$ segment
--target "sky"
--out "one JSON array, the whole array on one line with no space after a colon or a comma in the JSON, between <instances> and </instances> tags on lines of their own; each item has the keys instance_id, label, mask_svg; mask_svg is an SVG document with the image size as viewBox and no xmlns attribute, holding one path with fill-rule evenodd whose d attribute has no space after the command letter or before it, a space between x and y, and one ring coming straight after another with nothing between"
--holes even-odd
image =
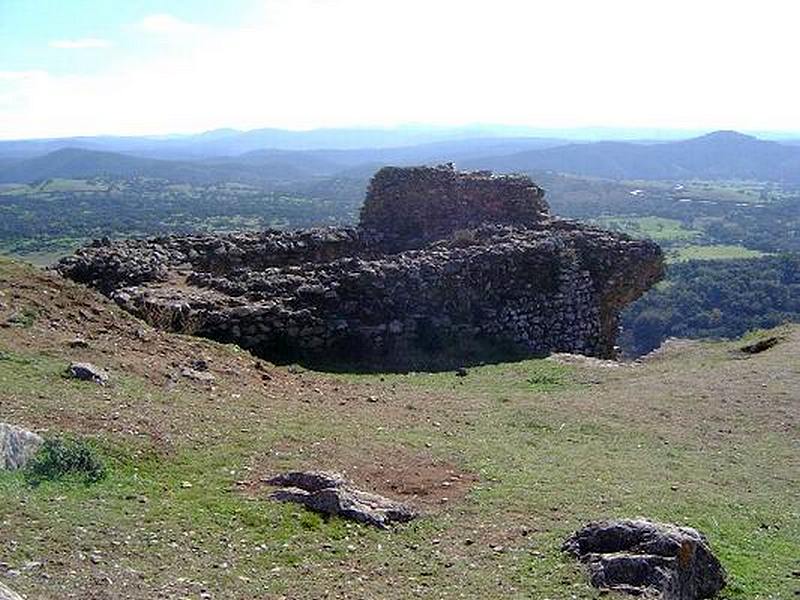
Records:
<instances>
[{"instance_id":1,"label":"sky","mask_svg":"<svg viewBox=\"0 0 800 600\"><path fill-rule=\"evenodd\" d=\"M796 0L217 0L0 0L0 139L108 134L127 135L196 132L218 128L397 126L410 123L455 126L480 123L519 125L552 129L590 127L706 130L721 129L800 132L800 81L794 64L800 52L800 3Z\"/></svg>"}]
</instances>

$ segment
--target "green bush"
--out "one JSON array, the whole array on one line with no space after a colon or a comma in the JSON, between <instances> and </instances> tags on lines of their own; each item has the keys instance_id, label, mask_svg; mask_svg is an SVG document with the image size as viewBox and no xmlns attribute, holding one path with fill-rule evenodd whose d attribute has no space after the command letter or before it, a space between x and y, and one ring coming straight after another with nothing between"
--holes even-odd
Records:
<instances>
[{"instance_id":1,"label":"green bush","mask_svg":"<svg viewBox=\"0 0 800 600\"><path fill-rule=\"evenodd\" d=\"M42 446L26 468L26 478L31 484L35 485L47 480L57 480L70 476L80 479L87 484L99 481L105 477L106 469L95 448L85 440L66 438L51 438L45 440Z\"/></svg>"}]
</instances>

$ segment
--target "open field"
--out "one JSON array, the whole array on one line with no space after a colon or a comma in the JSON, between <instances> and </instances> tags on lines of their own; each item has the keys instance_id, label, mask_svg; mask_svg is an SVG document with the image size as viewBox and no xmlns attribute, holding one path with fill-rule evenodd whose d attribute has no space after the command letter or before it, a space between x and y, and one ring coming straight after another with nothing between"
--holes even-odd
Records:
<instances>
[{"instance_id":1,"label":"open field","mask_svg":"<svg viewBox=\"0 0 800 600\"><path fill-rule=\"evenodd\" d=\"M702 231L686 228L679 220L656 217L623 217L609 216L592 220L598 226L627 234L633 237L653 239L658 242L685 242L693 240L703 235Z\"/></svg>"},{"instance_id":2,"label":"open field","mask_svg":"<svg viewBox=\"0 0 800 600\"><path fill-rule=\"evenodd\" d=\"M693 260L700 260L704 261L713 260L729 260L758 258L766 255L765 253L747 248L737 245L731 245L718 244L714 245L691 245L674 248L667 253L667 260L670 262L683 262Z\"/></svg>"},{"instance_id":3,"label":"open field","mask_svg":"<svg viewBox=\"0 0 800 600\"><path fill-rule=\"evenodd\" d=\"M603 517L639 515L696 526L705 532L731 575L724 599L790 599L797 592L800 545L800 474L799 447L800 329L783 329L784 340L770 351L744 359L736 344L679 343L640 364L610 367L536 360L474 368L465 378L451 374L332 375L269 365L234 347L156 332L80 287L13 263L0 262L0 405L4 419L51 435L66 432L91 439L109 464L109 477L93 485L64 481L30 487L19 473L0 473L0 517L4 525L0 579L36 599L91 598L598 598L573 562L559 551L560 540L585 521ZM418 506L425 516L389 533L318 516L296 507L270 502L261 479L279 470L311 466L344 471L355 483ZM68 361L81 359L109 369L113 379L107 388L63 378ZM179 376L180 367L199 357L205 358L216 381L205 385ZM78 334L88 339L89 349L73 349L67 343Z\"/></svg>"},{"instance_id":4,"label":"open field","mask_svg":"<svg viewBox=\"0 0 800 600\"><path fill-rule=\"evenodd\" d=\"M696 201L709 201L721 203L737 203L760 204L782 199L790 195L791 191L778 183L761 181L731 180L697 180L689 179L678 183L665 181L643 180L635 180L622 182L627 186L642 189L647 193L664 194L669 194L677 198L684 198Z\"/></svg>"}]
</instances>

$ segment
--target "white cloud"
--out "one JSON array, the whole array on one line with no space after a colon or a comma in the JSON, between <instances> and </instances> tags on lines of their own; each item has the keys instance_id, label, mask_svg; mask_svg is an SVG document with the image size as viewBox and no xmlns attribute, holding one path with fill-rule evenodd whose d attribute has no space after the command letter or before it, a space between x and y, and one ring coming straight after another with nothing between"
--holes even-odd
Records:
<instances>
[{"instance_id":1,"label":"white cloud","mask_svg":"<svg viewBox=\"0 0 800 600\"><path fill-rule=\"evenodd\" d=\"M105 48L111 47L113 44L109 40L98 38L82 38L78 39L54 40L48 43L50 47L60 49L82 49Z\"/></svg>"},{"instance_id":2,"label":"white cloud","mask_svg":"<svg viewBox=\"0 0 800 600\"><path fill-rule=\"evenodd\" d=\"M266 0L243 28L225 29L196 25L165 14L146 17L136 29L167 41L156 57L121 64L95 75L47 76L2 83L14 87L13 102L6 100L0 108L0 137L110 133L126 134L204 130L222 126L242 128L277 126L297 128L418 122L449 124L488 122L557 127L598 125L691 128L800 129L800 83L790 62L796 54L794 25L800 21L800 4L790 0L762 0L758 3L732 3L726 0L605 0L494 0L490 3L474 0L405 0L401 3L375 0Z\"/></svg>"},{"instance_id":3,"label":"white cloud","mask_svg":"<svg viewBox=\"0 0 800 600\"><path fill-rule=\"evenodd\" d=\"M44 78L48 77L47 72L42 70L29 70L25 71L0 71L0 81L18 81L31 80L37 78Z\"/></svg>"},{"instance_id":4,"label":"white cloud","mask_svg":"<svg viewBox=\"0 0 800 600\"><path fill-rule=\"evenodd\" d=\"M166 35L182 35L200 32L207 28L180 19L172 15L164 13L159 13L146 16L137 24L139 29L151 34Z\"/></svg>"}]
</instances>

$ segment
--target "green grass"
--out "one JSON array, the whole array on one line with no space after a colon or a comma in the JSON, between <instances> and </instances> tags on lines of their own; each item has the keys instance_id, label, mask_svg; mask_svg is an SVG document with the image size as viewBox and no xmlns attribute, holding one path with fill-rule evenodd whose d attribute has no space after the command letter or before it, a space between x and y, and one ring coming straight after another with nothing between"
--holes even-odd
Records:
<instances>
[{"instance_id":1,"label":"green grass","mask_svg":"<svg viewBox=\"0 0 800 600\"><path fill-rule=\"evenodd\" d=\"M693 260L711 261L716 260L730 260L756 258L765 256L765 253L736 245L709 245L705 246L697 245L691 245L673 249L668 252L667 257L668 262L683 262Z\"/></svg>"},{"instance_id":2,"label":"green grass","mask_svg":"<svg viewBox=\"0 0 800 600\"><path fill-rule=\"evenodd\" d=\"M11 196L32 194L30 195L66 192L98 192L107 190L108 184L100 180L71 179L55 178L46 180L36 184L0 184L0 195L7 195Z\"/></svg>"},{"instance_id":3,"label":"green grass","mask_svg":"<svg viewBox=\"0 0 800 600\"><path fill-rule=\"evenodd\" d=\"M182 382L170 391L120 370L113 370L109 387L64 379L65 356L4 348L0 366L0 382L7 405L51 422L55 434L63 422L79 423L107 466L107 477L90 486L67 480L28 485L21 473L0 473L0 517L9 543L0 548L0 560L14 566L44 560L50 583L27 574L13 584L33 597L55 598L66 590L79 591L106 572L122 597L154 597L158 590L175 590L176 597L199 597L203 589L228 598L275 597L330 597L457 598L461 594L484 598L598 598L574 562L559 551L562 540L585 521L599 518L644 516L697 527L705 532L731 575L726 600L790 599L793 587L788 575L800 554L800 514L791 500L791 483L797 480L795 447L784 431L757 431L726 444L709 435L725 423L706 426L713 403L698 395L680 396L685 389L721 377L715 370L729 363L726 352L685 358L658 371L621 371L603 375L542 359L471 368L464 378L451 373L340 375L301 374L295 383L319 401L270 404L268 411L258 413L268 400L249 388L236 393L203 391ZM445 460L480 478L463 501L429 512L419 520L388 533L266 500L266 490L248 496L237 486L277 448L290 447L292 451L265 464L293 469L322 439L367 457L392 462L392 447ZM351 400L338 413L336 398L312 393L315 377L341 385L340 397L378 395L380 403ZM133 428L138 418L155 420L173 442L166 451ZM90 432L124 409L133 415L119 431ZM660 412L697 415L689 428L674 427ZM654 386L679 372L681 387L666 395ZM747 429L760 416L730 413ZM170 433L175 421L185 435Z\"/></svg>"},{"instance_id":4,"label":"green grass","mask_svg":"<svg viewBox=\"0 0 800 600\"><path fill-rule=\"evenodd\" d=\"M107 190L108 185L101 181L96 180L53 178L46 181L37 187L38 191L53 192L90 192L103 191Z\"/></svg>"},{"instance_id":5,"label":"green grass","mask_svg":"<svg viewBox=\"0 0 800 600\"><path fill-rule=\"evenodd\" d=\"M415 389L440 390L466 390L483 393L491 391L497 393L504 391L547 392L573 385L571 368L552 361L534 359L515 362L485 365L468 368L466 377L458 376L455 371L396 373L370 374L345 374L335 373L327 375L340 381L356 383L376 383L384 387L405 386Z\"/></svg>"},{"instance_id":6,"label":"green grass","mask_svg":"<svg viewBox=\"0 0 800 600\"><path fill-rule=\"evenodd\" d=\"M702 235L701 231L686 228L679 220L656 217L625 217L609 216L596 219L595 223L602 227L625 233L633 237L646 238L661 242L688 241L694 240Z\"/></svg>"},{"instance_id":7,"label":"green grass","mask_svg":"<svg viewBox=\"0 0 800 600\"><path fill-rule=\"evenodd\" d=\"M5 256L9 258L26 262L39 266L48 266L55 262L59 259L70 254L90 240L66 237L49 237L51 238L23 239L8 239L0 242L0 256Z\"/></svg>"},{"instance_id":8,"label":"green grass","mask_svg":"<svg viewBox=\"0 0 800 600\"><path fill-rule=\"evenodd\" d=\"M695 201L711 201L719 203L734 203L763 204L782 199L794 193L792 187L785 188L779 184L768 182L737 180L693 180L681 181L678 185L674 182L662 182L647 180L635 180L624 182L626 186L663 193L667 192L676 197L689 198Z\"/></svg>"},{"instance_id":9,"label":"green grass","mask_svg":"<svg viewBox=\"0 0 800 600\"><path fill-rule=\"evenodd\" d=\"M470 515L513 514L518 525L538 532L535 545L511 552L508 576L533 597L563 597L571 592L582 598L586 591L574 577L573 566L554 550L581 523L601 517L628 517L644 515L654 519L697 527L708 535L729 573L729 584L722 599L788 598L791 582L788 575L800 550L800 513L784 506L786 488L780 480L765 481L762 475L765 464L796 464L791 445L779 432L747 441L747 452L738 446L716 449L712 454L699 438L670 439L657 429L644 432L621 412L566 413L556 399L580 392L590 401L586 386L576 384L573 370L545 361L525 361L511 365L494 365L473 370L460 384L453 373L359 376L355 379L383 385L432 390L454 389L459 394L483 397L492 408L464 415L469 425L458 435L442 435L437 423L398 432L408 446L427 446L443 456L461 456L468 469L480 475L481 483L471 495ZM544 397L525 393L527 377L531 372L547 379L549 384L529 391L550 393ZM771 556L768 566L760 562L763 556Z\"/></svg>"}]
</instances>

